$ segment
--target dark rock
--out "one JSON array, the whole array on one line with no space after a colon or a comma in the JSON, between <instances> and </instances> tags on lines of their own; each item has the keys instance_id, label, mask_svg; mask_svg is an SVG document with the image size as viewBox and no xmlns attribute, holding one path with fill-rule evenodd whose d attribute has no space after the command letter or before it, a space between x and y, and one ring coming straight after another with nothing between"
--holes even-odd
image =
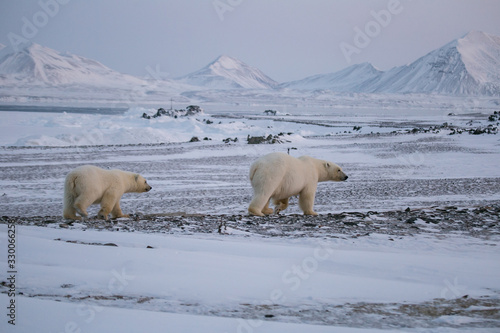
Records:
<instances>
[{"instance_id":1,"label":"dark rock","mask_svg":"<svg viewBox=\"0 0 500 333\"><path fill-rule=\"evenodd\" d=\"M342 223L347 226L356 226L359 224L355 222L346 222L348 221Z\"/></svg>"},{"instance_id":2,"label":"dark rock","mask_svg":"<svg viewBox=\"0 0 500 333\"><path fill-rule=\"evenodd\" d=\"M272 144L288 142L281 137L285 135L287 135L284 133L280 133L277 135L271 135L271 134L266 137L264 136L257 136L253 137L249 135L248 135L247 139L247 143L250 144ZM288 134L292 134L293 133L288 133Z\"/></svg>"},{"instance_id":3,"label":"dark rock","mask_svg":"<svg viewBox=\"0 0 500 333\"><path fill-rule=\"evenodd\" d=\"M226 143L234 142L238 142L238 138L236 137L233 139L229 138L223 139L223 142Z\"/></svg>"},{"instance_id":4,"label":"dark rock","mask_svg":"<svg viewBox=\"0 0 500 333\"><path fill-rule=\"evenodd\" d=\"M414 224L417 219L417 217L412 217L408 219L407 218L406 223L413 224Z\"/></svg>"}]
</instances>

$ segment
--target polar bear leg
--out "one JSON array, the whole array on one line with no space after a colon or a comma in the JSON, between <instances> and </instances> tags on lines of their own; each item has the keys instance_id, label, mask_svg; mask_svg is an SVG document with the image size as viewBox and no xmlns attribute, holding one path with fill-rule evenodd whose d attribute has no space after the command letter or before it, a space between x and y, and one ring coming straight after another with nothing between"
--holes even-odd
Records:
<instances>
[{"instance_id":1,"label":"polar bear leg","mask_svg":"<svg viewBox=\"0 0 500 333\"><path fill-rule=\"evenodd\" d=\"M81 220L82 218L76 215L76 211L77 212L75 208L71 206L72 207L65 207L63 213L63 217L66 219Z\"/></svg>"},{"instance_id":2,"label":"polar bear leg","mask_svg":"<svg viewBox=\"0 0 500 333\"><path fill-rule=\"evenodd\" d=\"M267 204L265 206L262 210L262 213L265 215L269 215L273 213L274 212L272 208L269 207L269 204L270 200L268 200Z\"/></svg>"},{"instance_id":3,"label":"polar bear leg","mask_svg":"<svg viewBox=\"0 0 500 333\"><path fill-rule=\"evenodd\" d=\"M279 213L287 208L289 204L289 198L284 199L280 200L275 200L274 203L276 205L275 208L274 213L279 214Z\"/></svg>"},{"instance_id":4,"label":"polar bear leg","mask_svg":"<svg viewBox=\"0 0 500 333\"><path fill-rule=\"evenodd\" d=\"M120 202L118 201L113 208L111 212L112 216L112 218L126 218L131 217L128 215L123 213L120 206Z\"/></svg>"},{"instance_id":5,"label":"polar bear leg","mask_svg":"<svg viewBox=\"0 0 500 333\"><path fill-rule=\"evenodd\" d=\"M262 212L267 205L262 199L258 197L254 197L248 208L248 212L252 215L260 216L264 216L264 213Z\"/></svg>"},{"instance_id":6,"label":"polar bear leg","mask_svg":"<svg viewBox=\"0 0 500 333\"><path fill-rule=\"evenodd\" d=\"M116 204L116 197L113 192L107 191L103 194L103 195L100 202L101 208L99 212L98 213L98 217L107 220L109 215L112 211ZM118 200L120 199L119 197ZM121 213L121 208L120 211Z\"/></svg>"},{"instance_id":7,"label":"polar bear leg","mask_svg":"<svg viewBox=\"0 0 500 333\"><path fill-rule=\"evenodd\" d=\"M90 206L91 202L87 202L83 196L78 196L75 200L74 204L73 206L76 211L79 214L83 217L88 217L87 208Z\"/></svg>"},{"instance_id":8,"label":"polar bear leg","mask_svg":"<svg viewBox=\"0 0 500 333\"><path fill-rule=\"evenodd\" d=\"M255 193L253 198L249 206L248 211L250 214L258 216L263 216L267 214L270 214L274 211L269 207L270 195L272 194L261 194Z\"/></svg>"},{"instance_id":9,"label":"polar bear leg","mask_svg":"<svg viewBox=\"0 0 500 333\"><path fill-rule=\"evenodd\" d=\"M313 209L314 202L315 196L316 187L315 185L314 189L306 189L301 192L299 196L299 206L305 215L312 215L314 216L318 215Z\"/></svg>"}]
</instances>

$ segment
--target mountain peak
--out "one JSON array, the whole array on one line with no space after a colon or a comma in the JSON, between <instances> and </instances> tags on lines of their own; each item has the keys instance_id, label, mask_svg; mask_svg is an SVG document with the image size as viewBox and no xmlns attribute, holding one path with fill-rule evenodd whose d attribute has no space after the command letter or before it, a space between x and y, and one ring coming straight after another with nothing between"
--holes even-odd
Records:
<instances>
[{"instance_id":1,"label":"mountain peak","mask_svg":"<svg viewBox=\"0 0 500 333\"><path fill-rule=\"evenodd\" d=\"M221 67L227 69L234 69L246 65L239 60L233 57L226 55L220 55L217 59L212 62L209 66L217 67Z\"/></svg>"},{"instance_id":2,"label":"mountain peak","mask_svg":"<svg viewBox=\"0 0 500 333\"><path fill-rule=\"evenodd\" d=\"M63 54L50 48L34 43L30 42L23 45L17 52L8 46L0 51L0 75L15 82L24 82L28 84L43 85L78 84L96 86L112 86L117 84L122 85L140 85L145 83L143 80L124 74L119 73L105 66L97 61L67 53Z\"/></svg>"},{"instance_id":3,"label":"mountain peak","mask_svg":"<svg viewBox=\"0 0 500 333\"><path fill-rule=\"evenodd\" d=\"M208 65L197 71L180 78L180 81L186 83L198 86L202 86L210 88L221 89L237 89L241 88L254 89L265 89L274 88L278 83L270 78L258 69L250 66L235 58L227 55L221 55Z\"/></svg>"},{"instance_id":4,"label":"mountain peak","mask_svg":"<svg viewBox=\"0 0 500 333\"><path fill-rule=\"evenodd\" d=\"M495 36L489 34L482 31L474 30L467 32L463 37L462 37L458 40L463 39L470 39L479 40L479 39L495 37Z\"/></svg>"},{"instance_id":5,"label":"mountain peak","mask_svg":"<svg viewBox=\"0 0 500 333\"><path fill-rule=\"evenodd\" d=\"M471 31L462 38L457 40L457 51L461 54L461 58L469 74L478 82L482 84L497 83L495 84L500 85L500 71L498 70L500 67L500 37L492 35L479 31Z\"/></svg>"}]
</instances>

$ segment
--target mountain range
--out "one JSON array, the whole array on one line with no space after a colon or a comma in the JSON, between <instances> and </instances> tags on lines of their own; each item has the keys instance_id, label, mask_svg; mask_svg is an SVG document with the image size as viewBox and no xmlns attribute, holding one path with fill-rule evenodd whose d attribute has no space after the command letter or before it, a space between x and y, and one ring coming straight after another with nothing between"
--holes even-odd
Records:
<instances>
[{"instance_id":1,"label":"mountain range","mask_svg":"<svg viewBox=\"0 0 500 333\"><path fill-rule=\"evenodd\" d=\"M481 32L473 31L461 38L453 41L429 53L407 65L396 67L384 72L376 69L370 64L366 63L354 65L335 73L312 76L301 80L282 84L280 87L303 90L326 89L344 92L382 93L430 93L452 95L485 95L496 96L500 95L500 37L491 35Z\"/></svg>"},{"instance_id":2,"label":"mountain range","mask_svg":"<svg viewBox=\"0 0 500 333\"><path fill-rule=\"evenodd\" d=\"M157 90L164 94L170 89L175 91L265 89L278 93L285 90L327 90L337 92L376 93L427 93L449 95L471 95L500 96L500 37L473 30L464 36L445 45L421 57L412 63L382 72L369 63L356 64L333 73L312 76L296 81L279 83L270 78L261 71L227 55L222 55L206 66L197 71L174 80L152 81L117 72L94 60L67 53L62 53L34 43L28 43L19 52L14 52L11 48L0 45L0 87L31 87L48 87L60 89L70 86L74 89L93 89L97 91L102 88L113 89L134 89Z\"/></svg>"}]
</instances>

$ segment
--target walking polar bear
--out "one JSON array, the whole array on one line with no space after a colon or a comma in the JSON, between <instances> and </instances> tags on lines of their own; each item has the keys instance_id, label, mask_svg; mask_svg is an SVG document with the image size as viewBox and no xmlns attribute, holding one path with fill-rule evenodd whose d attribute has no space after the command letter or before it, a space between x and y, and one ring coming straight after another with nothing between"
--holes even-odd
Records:
<instances>
[{"instance_id":1,"label":"walking polar bear","mask_svg":"<svg viewBox=\"0 0 500 333\"><path fill-rule=\"evenodd\" d=\"M88 216L87 209L90 205L100 203L101 207L97 217L107 220L111 212L112 218L129 217L123 213L120 207L120 199L124 193L135 192L139 193L150 191L152 188L141 175L134 173L115 169L113 170L107 170L91 165L85 165L72 170L66 177L64 191L64 201L63 218L79 220Z\"/></svg>"},{"instance_id":2,"label":"walking polar bear","mask_svg":"<svg viewBox=\"0 0 500 333\"><path fill-rule=\"evenodd\" d=\"M299 195L299 206L305 215L319 215L313 210L314 200L318 182L329 181L345 181L348 177L339 166L334 163L317 159L307 156L296 158L283 153L270 153L256 160L251 166L249 176L254 192L253 198L248 209L249 213L253 215L262 216L273 213L273 209L268 206L271 198L276 206L274 212L278 213L288 207L289 197Z\"/></svg>"}]
</instances>

